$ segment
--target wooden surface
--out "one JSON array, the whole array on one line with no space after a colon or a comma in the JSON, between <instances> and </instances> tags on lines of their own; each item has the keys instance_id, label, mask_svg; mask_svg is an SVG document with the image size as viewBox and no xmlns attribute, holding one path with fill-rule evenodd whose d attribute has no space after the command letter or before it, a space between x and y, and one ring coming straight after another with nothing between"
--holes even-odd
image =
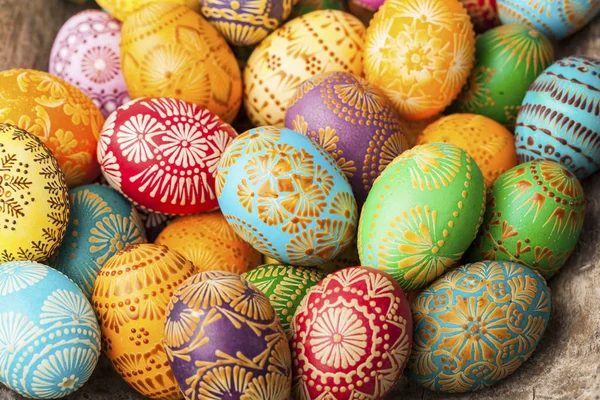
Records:
<instances>
[{"instance_id":1,"label":"wooden surface","mask_svg":"<svg viewBox=\"0 0 600 400\"><path fill-rule=\"evenodd\" d=\"M489 389L472 394L448 396L438 395L409 384L404 378L388 399L400 400L411 399L425 400L444 399L517 400L600 399L600 173L584 182L588 204L586 220L578 248L562 271L550 281L553 297L552 317L544 338L533 357L512 376ZM62 0L0 0L0 70L20 67L47 70L49 52L57 31L67 18L85 7L72 4ZM126 385L112 370L105 359L101 359L100 364L90 382L68 399L75 400L89 399L96 400L134 400L142 398ZM600 57L600 20L596 19L592 24L570 39L556 45L558 56L583 54ZM20 399L20 397L0 386L0 400Z\"/></svg>"}]
</instances>

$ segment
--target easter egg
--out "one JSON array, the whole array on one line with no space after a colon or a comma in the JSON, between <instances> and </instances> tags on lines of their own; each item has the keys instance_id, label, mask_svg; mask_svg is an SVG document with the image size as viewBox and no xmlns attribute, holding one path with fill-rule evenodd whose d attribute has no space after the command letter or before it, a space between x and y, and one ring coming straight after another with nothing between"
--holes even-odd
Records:
<instances>
[{"instance_id":1,"label":"easter egg","mask_svg":"<svg viewBox=\"0 0 600 400\"><path fill-rule=\"evenodd\" d=\"M131 15L124 23L122 30L121 52L123 73L131 98L148 97L166 97L180 99L206 108L229 123L234 119L240 107L242 95L242 87L241 74L234 55L224 39L213 26L198 14L187 7L169 3L154 3Z\"/></svg>"},{"instance_id":2,"label":"easter egg","mask_svg":"<svg viewBox=\"0 0 600 400\"><path fill-rule=\"evenodd\" d=\"M553 40L566 38L579 30L592 20L600 11L600 3L596 0L555 0L551 1L543 0L530 0L526 1L516 0L497 0L497 7L500 19L503 24L517 24L526 25L537 29Z\"/></svg>"},{"instance_id":3,"label":"easter egg","mask_svg":"<svg viewBox=\"0 0 600 400\"><path fill-rule=\"evenodd\" d=\"M518 161L522 163L527 161L544 159L557 162L567 167L580 179L584 179L597 171L600 167L600 59L594 58L572 56L557 61L544 71L534 82L525 96L517 118L515 137Z\"/></svg>"},{"instance_id":4,"label":"easter egg","mask_svg":"<svg viewBox=\"0 0 600 400\"><path fill-rule=\"evenodd\" d=\"M297 17L314 11L328 9L340 10L344 11L346 8L345 2L342 0L297 0L296 4L293 5L291 13L289 17L290 20Z\"/></svg>"},{"instance_id":5,"label":"easter egg","mask_svg":"<svg viewBox=\"0 0 600 400\"><path fill-rule=\"evenodd\" d=\"M197 12L200 12L200 5L198 0L97 0L97 4L118 20L123 21L135 12L155 3L170 3L174 5L182 5L188 7Z\"/></svg>"},{"instance_id":6,"label":"easter egg","mask_svg":"<svg viewBox=\"0 0 600 400\"><path fill-rule=\"evenodd\" d=\"M267 298L273 307L278 316L282 326L288 337L292 335L290 324L297 308L301 301L310 289L327 275L323 272L312 268L298 267L279 264L265 264L249 272L242 274L242 277L257 287Z\"/></svg>"},{"instance_id":7,"label":"easter egg","mask_svg":"<svg viewBox=\"0 0 600 400\"><path fill-rule=\"evenodd\" d=\"M215 210L218 206L214 188L217 165L223 151L236 135L234 129L209 111L185 101L166 98L140 98L120 107L108 118L101 134L98 153L103 175L111 186L139 205L151 211L172 214L188 214Z\"/></svg>"},{"instance_id":8,"label":"easter egg","mask_svg":"<svg viewBox=\"0 0 600 400\"><path fill-rule=\"evenodd\" d=\"M460 1L466 9L474 26L476 32L482 33L500 24L500 20L498 14L496 0L460 0Z\"/></svg>"},{"instance_id":9,"label":"easter egg","mask_svg":"<svg viewBox=\"0 0 600 400\"><path fill-rule=\"evenodd\" d=\"M497 261L485 261L467 265L449 272L437 280L411 302L412 315L414 327L413 345L407 370L409 378L414 382L426 388L437 392L456 393L480 390L497 382L511 374L529 359L543 335L549 321L551 305L550 291L542 277L534 271L516 263Z\"/></svg>"},{"instance_id":10,"label":"easter egg","mask_svg":"<svg viewBox=\"0 0 600 400\"><path fill-rule=\"evenodd\" d=\"M70 190L71 215L65 237L51 266L68 276L74 283L78 285L88 299L91 299L93 289L97 274L103 265L118 251L130 244L146 242L144 226L135 208L121 195L113 189L99 185L85 185Z\"/></svg>"},{"instance_id":11,"label":"easter egg","mask_svg":"<svg viewBox=\"0 0 600 400\"><path fill-rule=\"evenodd\" d=\"M426 119L439 113L452 102L465 83L474 64L475 36L469 16L459 0L387 0L370 23L366 36L364 70L367 81L383 90L398 110L403 118L410 120Z\"/></svg>"},{"instance_id":12,"label":"easter egg","mask_svg":"<svg viewBox=\"0 0 600 400\"><path fill-rule=\"evenodd\" d=\"M358 231L358 250L362 265L377 268L390 274L404 290L409 291L421 288L441 275L458 261L474 239L482 222L485 209L485 192L483 175L475 162L468 153L454 144L446 143L433 143L417 146L405 152L388 165L373 186L361 213Z\"/></svg>"},{"instance_id":13,"label":"easter egg","mask_svg":"<svg viewBox=\"0 0 600 400\"><path fill-rule=\"evenodd\" d=\"M153 244L133 244L119 251L107 261L99 272L93 291L92 303L100 324L102 335L102 350L118 374L134 389L144 396L154 399L174 400L182 397L169 364L165 350L162 343L164 323L169 302L177 287L194 273L194 265L182 256L166 247Z\"/></svg>"},{"instance_id":14,"label":"easter egg","mask_svg":"<svg viewBox=\"0 0 600 400\"><path fill-rule=\"evenodd\" d=\"M99 167L96 157L97 140L104 121L100 111L93 101L80 90L59 78L45 72L22 69L15 69L0 72L0 123L11 124L39 137L52 152L65 175L67 184L72 187L92 182L99 175Z\"/></svg>"},{"instance_id":15,"label":"easter egg","mask_svg":"<svg viewBox=\"0 0 600 400\"><path fill-rule=\"evenodd\" d=\"M362 76L362 55L364 44L365 27L357 18L340 10L318 10L298 17L288 22L271 34L257 46L250 57L244 70L244 106L248 115L254 126L274 125L282 128L288 105L302 82L322 72L333 71L343 71Z\"/></svg>"},{"instance_id":16,"label":"easter egg","mask_svg":"<svg viewBox=\"0 0 600 400\"><path fill-rule=\"evenodd\" d=\"M0 383L27 398L42 399L56 399L72 394L85 384L94 371L100 355L100 330L91 305L79 288L64 275L45 265L30 261L12 261L0 265L0 376Z\"/></svg>"},{"instance_id":17,"label":"easter egg","mask_svg":"<svg viewBox=\"0 0 600 400\"><path fill-rule=\"evenodd\" d=\"M23 260L46 262L55 256L66 231L69 219L69 203L68 190L64 176L50 150L35 136L23 130L7 124L0 124L0 170L2 174L0 178L0 218L4 223L0 224L0 262Z\"/></svg>"},{"instance_id":18,"label":"easter egg","mask_svg":"<svg viewBox=\"0 0 600 400\"><path fill-rule=\"evenodd\" d=\"M553 49L552 44L545 36L535 29L520 25L502 25L478 36L476 43L476 64L464 88L450 108L450 112L463 112L479 114L490 118L513 130L515 125L519 108L530 86L536 79L553 61Z\"/></svg>"},{"instance_id":19,"label":"easter egg","mask_svg":"<svg viewBox=\"0 0 600 400\"><path fill-rule=\"evenodd\" d=\"M290 342L294 359L294 370L293 395L296 400L324 399L343 400L364 398L383 399L393 388L401 376L409 355L412 342L412 323L409 305L403 292L389 274L371 268L351 267L331 274L311 289L301 302L293 318L292 327L293 336Z\"/></svg>"},{"instance_id":20,"label":"easter egg","mask_svg":"<svg viewBox=\"0 0 600 400\"><path fill-rule=\"evenodd\" d=\"M228 224L222 213L217 211L210 213L180 217L171 222L159 235L154 243L166 246L182 255L193 263L198 273L211 270L217 270L233 272L239 274L249 271L262 264L262 255L249 244L243 241Z\"/></svg>"},{"instance_id":21,"label":"easter egg","mask_svg":"<svg viewBox=\"0 0 600 400\"><path fill-rule=\"evenodd\" d=\"M286 113L285 122L286 127L309 137L334 158L350 182L359 207L363 204L373 182L390 162L408 148L402 129L399 115L391 103L381 91L363 79L346 72L325 72L306 80L298 89Z\"/></svg>"},{"instance_id":22,"label":"easter egg","mask_svg":"<svg viewBox=\"0 0 600 400\"><path fill-rule=\"evenodd\" d=\"M497 179L488 195L488 202L484 220L477 238L467 256L470 261L497 260L516 262L537 270L547 279L551 278L564 264L573 251L579 237L584 220L585 200L583 189L578 179L566 168L554 162L548 161L535 161L522 164L508 171Z\"/></svg>"},{"instance_id":23,"label":"easter egg","mask_svg":"<svg viewBox=\"0 0 600 400\"><path fill-rule=\"evenodd\" d=\"M263 127L251 130L237 137L225 151L219 163L216 187L219 204L226 219L238 235L260 252L283 263L299 266L317 266L333 259L350 245L355 235L357 212L357 206L350 186L334 159L304 135L284 128Z\"/></svg>"},{"instance_id":24,"label":"easter egg","mask_svg":"<svg viewBox=\"0 0 600 400\"><path fill-rule=\"evenodd\" d=\"M59 77L78 88L91 98L99 108L105 118L117 108L130 100L126 85L121 71L119 46L121 37L121 24L105 12L98 10L85 10L71 17L61 28L55 39L50 56L49 69L50 73Z\"/></svg>"},{"instance_id":25,"label":"easter egg","mask_svg":"<svg viewBox=\"0 0 600 400\"><path fill-rule=\"evenodd\" d=\"M442 118L428 126L418 138L417 145L440 142L451 143L467 151L479 167L483 175L486 187L490 187L500 175L517 165L516 152L514 138L511 132L495 121L484 116L471 114L453 114Z\"/></svg>"},{"instance_id":26,"label":"easter egg","mask_svg":"<svg viewBox=\"0 0 600 400\"><path fill-rule=\"evenodd\" d=\"M253 399L288 400L291 388L291 356L287 339L275 311L264 294L255 286L249 283L236 274L222 271L211 271L198 274L187 280L178 288L170 302L164 329L164 342L171 366L183 393L187 399Z\"/></svg>"}]
</instances>

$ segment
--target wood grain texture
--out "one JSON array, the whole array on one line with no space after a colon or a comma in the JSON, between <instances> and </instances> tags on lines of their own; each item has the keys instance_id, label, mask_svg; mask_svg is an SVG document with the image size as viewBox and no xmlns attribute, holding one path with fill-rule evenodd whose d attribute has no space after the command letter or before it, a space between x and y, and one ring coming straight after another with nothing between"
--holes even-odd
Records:
<instances>
[{"instance_id":1,"label":"wood grain texture","mask_svg":"<svg viewBox=\"0 0 600 400\"><path fill-rule=\"evenodd\" d=\"M600 173L583 182L588 202L586 220L578 248L562 271L550 281L553 297L552 317L545 336L533 357L512 376L489 389L471 394L449 396L436 394L414 386L403 379L388 399L399 400L417 399L422 400L460 399L469 400L527 400L600 399ZM20 67L46 70L51 46L55 35L67 18L86 7L72 4L62 0L0 0L0 70ZM136 400L144 398L134 392L111 368L106 359L102 358L90 382L78 392L68 398L72 400ZM555 46L559 57L576 54L600 57L600 20L596 19L592 24L574 36ZM0 400L15 400L21 397L0 386Z\"/></svg>"}]
</instances>

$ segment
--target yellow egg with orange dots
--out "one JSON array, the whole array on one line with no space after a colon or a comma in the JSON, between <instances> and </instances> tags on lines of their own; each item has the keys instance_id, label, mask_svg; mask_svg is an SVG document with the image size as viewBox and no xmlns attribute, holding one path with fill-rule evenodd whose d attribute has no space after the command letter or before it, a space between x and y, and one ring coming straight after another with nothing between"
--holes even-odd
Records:
<instances>
[{"instance_id":1,"label":"yellow egg with orange dots","mask_svg":"<svg viewBox=\"0 0 600 400\"><path fill-rule=\"evenodd\" d=\"M128 16L149 4L158 2L169 3L186 6L200 13L200 4L198 0L96 0L97 3L107 12L120 21L124 21Z\"/></svg>"},{"instance_id":2,"label":"yellow egg with orange dots","mask_svg":"<svg viewBox=\"0 0 600 400\"><path fill-rule=\"evenodd\" d=\"M381 88L395 105L403 118L407 120L417 120L429 118L443 111L456 97L467 80L475 61L475 35L469 15L459 0L386 0L369 24L366 37L364 69L366 79L372 84Z\"/></svg>"},{"instance_id":3,"label":"yellow egg with orange dots","mask_svg":"<svg viewBox=\"0 0 600 400\"><path fill-rule=\"evenodd\" d=\"M428 126L417 139L417 145L438 142L444 142L454 144L466 151L476 162L483 174L486 187L490 187L497 178L502 174L517 165L516 149L514 137L510 131L498 122L484 116L472 114L453 114L442 118Z\"/></svg>"}]
</instances>

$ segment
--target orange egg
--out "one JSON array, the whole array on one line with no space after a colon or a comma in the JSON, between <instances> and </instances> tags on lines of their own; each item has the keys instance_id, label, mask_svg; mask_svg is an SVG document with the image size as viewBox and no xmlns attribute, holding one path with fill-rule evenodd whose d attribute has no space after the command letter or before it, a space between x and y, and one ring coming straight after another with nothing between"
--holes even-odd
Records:
<instances>
[{"instance_id":1,"label":"orange egg","mask_svg":"<svg viewBox=\"0 0 600 400\"><path fill-rule=\"evenodd\" d=\"M196 268L196 272L203 272L211 270L217 270L233 272L239 274L246 272L262 264L262 255L249 244L243 241L228 224L221 212L210 213L187 216L176 219L163 230L155 241L156 244L164 245L178 252L192 262Z\"/></svg>"},{"instance_id":2,"label":"orange egg","mask_svg":"<svg viewBox=\"0 0 600 400\"><path fill-rule=\"evenodd\" d=\"M162 344L165 318L169 302L176 288L185 280L194 274L194 266L182 256L166 247L153 244L137 244L126 247L110 258L99 272L93 292L92 303L101 327L103 351L115 369L127 383L141 394L152 399L179 399L183 398L177 385Z\"/></svg>"},{"instance_id":3,"label":"orange egg","mask_svg":"<svg viewBox=\"0 0 600 400\"><path fill-rule=\"evenodd\" d=\"M428 126L417 139L417 144L422 144L438 142L445 142L454 144L466 151L475 161L483 173L486 186L490 187L497 178L503 173L517 165L516 151L514 137L504 126L493 120L483 116L471 114L454 114L442 118Z\"/></svg>"},{"instance_id":4,"label":"orange egg","mask_svg":"<svg viewBox=\"0 0 600 400\"><path fill-rule=\"evenodd\" d=\"M67 184L70 188L92 182L99 174L100 170L96 155L96 150L99 134L105 121L101 112L91 99L80 90L61 79L45 72L22 69L15 69L0 72L0 123L11 124L39 137L42 141L53 153L65 175Z\"/></svg>"}]
</instances>

